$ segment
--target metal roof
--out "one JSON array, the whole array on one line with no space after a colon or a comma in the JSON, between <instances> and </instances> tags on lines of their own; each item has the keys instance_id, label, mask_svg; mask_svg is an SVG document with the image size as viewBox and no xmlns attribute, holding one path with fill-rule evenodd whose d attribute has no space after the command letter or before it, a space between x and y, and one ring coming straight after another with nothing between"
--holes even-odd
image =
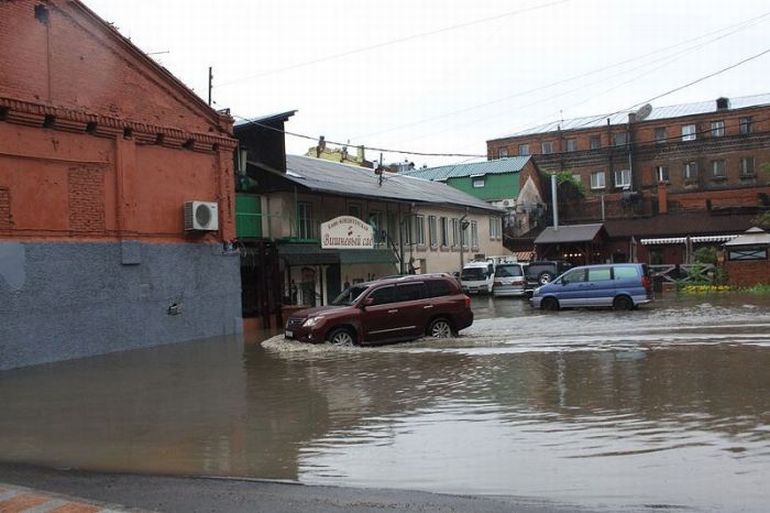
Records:
<instances>
[{"instance_id":1,"label":"metal roof","mask_svg":"<svg viewBox=\"0 0 770 513\"><path fill-rule=\"evenodd\" d=\"M636 110L627 110L615 113L596 115L551 122L517 132L492 139L493 140L552 132L559 130L564 131L606 126L608 118L611 125L622 125L628 123L628 114ZM717 112L716 100L658 107L654 107L649 115L638 122L650 121ZM729 100L727 111L757 106L770 105L770 93L748 96L727 99Z\"/></svg>"},{"instance_id":2,"label":"metal roof","mask_svg":"<svg viewBox=\"0 0 770 513\"><path fill-rule=\"evenodd\" d=\"M412 176L434 181L442 181L450 178L454 178L474 176L481 176L490 174L516 173L521 171L526 164L531 158L531 156L518 156L514 157L496 159L482 162L441 166L431 168L411 170L401 174L405 175Z\"/></svg>"},{"instance_id":3,"label":"metal roof","mask_svg":"<svg viewBox=\"0 0 770 513\"><path fill-rule=\"evenodd\" d=\"M725 243L725 246L729 247L755 245L770 245L770 234L757 227L753 227L744 233Z\"/></svg>"},{"instance_id":4,"label":"metal roof","mask_svg":"<svg viewBox=\"0 0 770 513\"><path fill-rule=\"evenodd\" d=\"M567 225L561 225L556 229L552 226L546 227L534 241L535 244L569 243L578 242L591 242L603 228L603 224L597 223L595 224Z\"/></svg>"},{"instance_id":5,"label":"metal roof","mask_svg":"<svg viewBox=\"0 0 770 513\"><path fill-rule=\"evenodd\" d=\"M286 155L287 168L286 179L311 190L347 196L355 196L439 205L467 207L500 213L505 211L441 182L434 182L421 178L394 173L385 172L380 186L378 175L371 169L303 156Z\"/></svg>"},{"instance_id":6,"label":"metal roof","mask_svg":"<svg viewBox=\"0 0 770 513\"><path fill-rule=\"evenodd\" d=\"M298 111L296 110L286 111L253 116L249 118L238 121L234 124L234 128L240 128L255 123L265 123L276 120L286 121Z\"/></svg>"}]
</instances>

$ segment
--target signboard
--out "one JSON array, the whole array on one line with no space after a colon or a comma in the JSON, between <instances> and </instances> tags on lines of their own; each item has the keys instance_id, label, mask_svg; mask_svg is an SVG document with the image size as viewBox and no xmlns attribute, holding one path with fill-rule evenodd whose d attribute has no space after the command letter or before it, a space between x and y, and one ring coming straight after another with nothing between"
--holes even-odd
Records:
<instances>
[{"instance_id":1,"label":"signboard","mask_svg":"<svg viewBox=\"0 0 770 513\"><path fill-rule=\"evenodd\" d=\"M321 224L321 249L372 249L374 245L373 228L362 220L352 216L340 216L331 220Z\"/></svg>"}]
</instances>

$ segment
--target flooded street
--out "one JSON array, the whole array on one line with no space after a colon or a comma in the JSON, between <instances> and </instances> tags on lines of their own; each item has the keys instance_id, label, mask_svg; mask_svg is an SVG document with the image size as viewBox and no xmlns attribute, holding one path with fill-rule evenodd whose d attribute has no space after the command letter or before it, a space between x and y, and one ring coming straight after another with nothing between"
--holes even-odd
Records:
<instances>
[{"instance_id":1,"label":"flooded street","mask_svg":"<svg viewBox=\"0 0 770 513\"><path fill-rule=\"evenodd\" d=\"M511 495L574 503L609 511L671 508L758 513L770 510L770 352L770 298L725 296L677 300L670 296L636 312L566 311L542 314L518 299L473 298L476 322L457 339L439 342L425 341L374 348L343 348L303 345L269 334L251 339L214 339L0 373L0 456L2 460L91 469L156 473L243 476L297 480L303 483L410 489L467 494Z\"/></svg>"}]
</instances>

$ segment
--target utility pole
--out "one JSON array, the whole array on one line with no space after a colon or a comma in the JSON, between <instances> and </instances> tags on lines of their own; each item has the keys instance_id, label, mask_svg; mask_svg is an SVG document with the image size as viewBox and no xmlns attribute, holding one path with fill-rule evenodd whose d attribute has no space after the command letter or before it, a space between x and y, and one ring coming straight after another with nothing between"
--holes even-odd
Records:
<instances>
[{"instance_id":1,"label":"utility pole","mask_svg":"<svg viewBox=\"0 0 770 513\"><path fill-rule=\"evenodd\" d=\"M212 96L213 74L213 67L210 66L208 69L208 105L211 106L212 104Z\"/></svg>"}]
</instances>

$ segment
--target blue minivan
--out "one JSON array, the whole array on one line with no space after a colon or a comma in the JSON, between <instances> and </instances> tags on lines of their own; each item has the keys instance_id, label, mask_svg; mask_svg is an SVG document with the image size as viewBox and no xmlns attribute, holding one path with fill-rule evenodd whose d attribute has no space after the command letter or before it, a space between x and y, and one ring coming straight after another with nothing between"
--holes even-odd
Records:
<instances>
[{"instance_id":1,"label":"blue minivan","mask_svg":"<svg viewBox=\"0 0 770 513\"><path fill-rule=\"evenodd\" d=\"M551 282L535 289L530 301L532 307L546 310L557 310L561 308L592 307L612 307L618 310L629 310L653 300L653 289L646 264L629 263L625 264L608 264L583 266L570 269Z\"/></svg>"}]
</instances>

